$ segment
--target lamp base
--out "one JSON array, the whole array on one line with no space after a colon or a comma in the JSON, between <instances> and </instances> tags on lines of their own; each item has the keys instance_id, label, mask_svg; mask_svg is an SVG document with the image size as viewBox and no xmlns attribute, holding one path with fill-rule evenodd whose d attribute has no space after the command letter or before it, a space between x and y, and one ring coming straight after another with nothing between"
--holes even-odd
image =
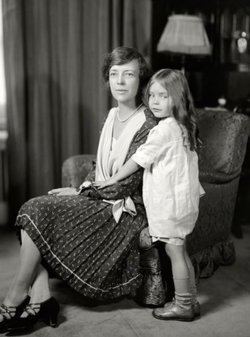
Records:
<instances>
[{"instance_id":1,"label":"lamp base","mask_svg":"<svg viewBox=\"0 0 250 337\"><path fill-rule=\"evenodd\" d=\"M183 74L184 76L185 74L185 61L186 59L185 54L182 54L181 57L181 71Z\"/></svg>"}]
</instances>

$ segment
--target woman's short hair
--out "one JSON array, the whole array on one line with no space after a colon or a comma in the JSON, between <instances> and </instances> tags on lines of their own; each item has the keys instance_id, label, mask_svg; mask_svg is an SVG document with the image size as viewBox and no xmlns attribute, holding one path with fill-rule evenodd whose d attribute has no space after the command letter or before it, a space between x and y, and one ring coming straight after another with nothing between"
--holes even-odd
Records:
<instances>
[{"instance_id":1,"label":"woman's short hair","mask_svg":"<svg viewBox=\"0 0 250 337\"><path fill-rule=\"evenodd\" d=\"M142 55L135 49L130 47L122 46L119 47L115 48L112 52L108 54L104 60L104 63L102 68L102 72L103 78L106 83L108 83L109 79L109 72L112 66L115 65L122 65L130 62L134 60L137 60L139 65L139 78L140 82L137 97L141 101L142 91L148 80L150 76L150 72L149 67L146 61Z\"/></svg>"}]
</instances>

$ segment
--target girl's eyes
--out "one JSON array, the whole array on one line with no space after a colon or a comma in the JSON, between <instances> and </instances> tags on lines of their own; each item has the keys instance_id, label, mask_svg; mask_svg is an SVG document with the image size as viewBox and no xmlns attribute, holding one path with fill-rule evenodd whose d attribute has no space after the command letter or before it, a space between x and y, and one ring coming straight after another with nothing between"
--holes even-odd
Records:
<instances>
[{"instance_id":1,"label":"girl's eyes","mask_svg":"<svg viewBox=\"0 0 250 337\"><path fill-rule=\"evenodd\" d=\"M156 95L152 93L149 93L149 97L152 98L157 97L163 99L167 99L169 97L168 94L162 94Z\"/></svg>"}]
</instances>

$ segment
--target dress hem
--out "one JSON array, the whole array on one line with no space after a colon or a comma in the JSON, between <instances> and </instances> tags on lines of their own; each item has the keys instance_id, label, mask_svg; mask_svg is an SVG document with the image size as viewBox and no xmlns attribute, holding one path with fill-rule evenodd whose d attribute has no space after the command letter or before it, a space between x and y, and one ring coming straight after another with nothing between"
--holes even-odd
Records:
<instances>
[{"instance_id":1,"label":"dress hem","mask_svg":"<svg viewBox=\"0 0 250 337\"><path fill-rule=\"evenodd\" d=\"M127 295L135 293L136 289L141 285L142 279L142 275L138 274L127 281L116 286L105 289L99 288L92 285L83 280L61 261L53 251L48 243L44 238L34 222L28 214L17 215L17 220L19 219L26 218L33 228L35 232L31 230L28 226L25 226L25 222L22 224L15 225L25 230L35 244L39 250L43 259L56 274L58 276L76 291L89 298L101 300L106 299L113 299Z\"/></svg>"}]
</instances>

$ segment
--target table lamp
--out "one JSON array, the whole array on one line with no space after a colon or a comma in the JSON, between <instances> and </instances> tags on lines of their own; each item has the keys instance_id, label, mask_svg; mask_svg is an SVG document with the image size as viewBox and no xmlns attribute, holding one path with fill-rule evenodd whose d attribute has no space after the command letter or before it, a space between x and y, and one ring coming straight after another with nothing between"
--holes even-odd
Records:
<instances>
[{"instance_id":1,"label":"table lamp","mask_svg":"<svg viewBox=\"0 0 250 337\"><path fill-rule=\"evenodd\" d=\"M179 54L182 56L182 71L185 72L185 55L207 55L211 54L211 46L209 42L203 22L201 18L197 16L187 15L171 15L168 19L168 21L158 43L157 48L157 52L169 52Z\"/></svg>"}]
</instances>

